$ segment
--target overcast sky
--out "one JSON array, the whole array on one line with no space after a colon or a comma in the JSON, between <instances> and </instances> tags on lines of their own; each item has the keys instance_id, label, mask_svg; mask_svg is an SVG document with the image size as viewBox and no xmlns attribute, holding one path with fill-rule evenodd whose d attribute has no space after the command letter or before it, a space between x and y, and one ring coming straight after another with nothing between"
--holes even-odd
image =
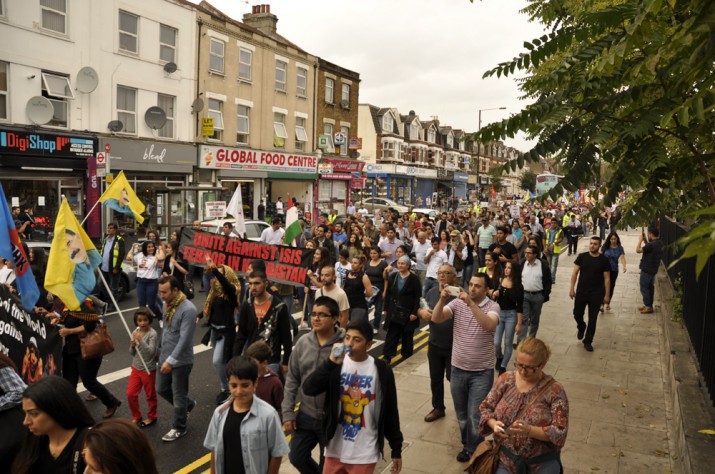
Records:
<instances>
[{"instance_id":1,"label":"overcast sky","mask_svg":"<svg viewBox=\"0 0 715 474\"><path fill-rule=\"evenodd\" d=\"M509 60L523 51L523 42L543 35L543 26L528 22L527 16L518 12L527 4L525 0L475 0L474 4L464 0L268 0L259 1L209 0L215 7L238 20L256 4L270 4L272 13L278 17L278 32L308 52L361 74L359 103L369 103L381 107L397 107L402 115L414 110L423 121L438 115L441 124L475 132L478 126L478 110L506 106L506 110L482 111L482 125L505 118L522 109L525 103L518 100L519 92L513 78L482 79L483 73L503 61ZM505 143L525 152L531 148L526 141L518 137Z\"/></svg>"}]
</instances>

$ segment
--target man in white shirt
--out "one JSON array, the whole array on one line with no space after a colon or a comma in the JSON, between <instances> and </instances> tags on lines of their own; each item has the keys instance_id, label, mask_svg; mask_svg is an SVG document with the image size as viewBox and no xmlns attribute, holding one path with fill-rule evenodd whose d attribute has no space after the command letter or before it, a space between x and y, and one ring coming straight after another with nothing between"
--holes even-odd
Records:
<instances>
[{"instance_id":1,"label":"man in white shirt","mask_svg":"<svg viewBox=\"0 0 715 474\"><path fill-rule=\"evenodd\" d=\"M282 197L278 197L277 200L275 207L276 207L276 214L279 216L284 216L284 208L282 200Z\"/></svg>"},{"instance_id":2,"label":"man in white shirt","mask_svg":"<svg viewBox=\"0 0 715 474\"><path fill-rule=\"evenodd\" d=\"M320 269L320 280L323 284L323 287L318 289L315 295L316 299L323 296L326 296L331 298L337 302L340 310L340 317L339 319L340 327L346 328L349 318L349 304L347 296L343 289L336 285L336 277L335 268L331 266L325 266Z\"/></svg>"},{"instance_id":3,"label":"man in white shirt","mask_svg":"<svg viewBox=\"0 0 715 474\"><path fill-rule=\"evenodd\" d=\"M423 286L423 297L433 287L438 287L438 275L437 273L440 266L447 263L448 257L444 250L440 250L440 241L439 237L433 237L431 241L431 249L424 257L423 262L427 265L424 285Z\"/></svg>"},{"instance_id":4,"label":"man in white shirt","mask_svg":"<svg viewBox=\"0 0 715 474\"><path fill-rule=\"evenodd\" d=\"M421 285L424 286L426 274L427 265L424 260L427 254L432 248L431 242L427 241L425 232L420 230L416 234L416 240L412 249L414 254L415 260L414 268L420 280Z\"/></svg>"},{"instance_id":5,"label":"man in white shirt","mask_svg":"<svg viewBox=\"0 0 715 474\"><path fill-rule=\"evenodd\" d=\"M263 230L261 234L260 241L267 244L273 245L277 245L282 244L285 231L282 227L281 229L282 219L279 217L274 217L272 220L272 225Z\"/></svg>"},{"instance_id":6,"label":"man in white shirt","mask_svg":"<svg viewBox=\"0 0 715 474\"><path fill-rule=\"evenodd\" d=\"M369 212L362 202L358 210L357 211L361 216L366 217L369 215Z\"/></svg>"},{"instance_id":7,"label":"man in white shirt","mask_svg":"<svg viewBox=\"0 0 715 474\"><path fill-rule=\"evenodd\" d=\"M356 211L356 209L352 202L349 206L348 204L346 211L347 215L354 215Z\"/></svg>"}]
</instances>

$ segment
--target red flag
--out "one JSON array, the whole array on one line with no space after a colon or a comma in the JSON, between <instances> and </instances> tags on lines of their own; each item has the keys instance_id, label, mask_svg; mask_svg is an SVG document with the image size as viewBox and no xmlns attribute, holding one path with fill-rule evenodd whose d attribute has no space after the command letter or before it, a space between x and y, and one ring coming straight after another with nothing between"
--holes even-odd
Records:
<instances>
[{"instance_id":1,"label":"red flag","mask_svg":"<svg viewBox=\"0 0 715 474\"><path fill-rule=\"evenodd\" d=\"M496 193L494 187L495 186L491 186L491 191L492 199L496 199Z\"/></svg>"}]
</instances>

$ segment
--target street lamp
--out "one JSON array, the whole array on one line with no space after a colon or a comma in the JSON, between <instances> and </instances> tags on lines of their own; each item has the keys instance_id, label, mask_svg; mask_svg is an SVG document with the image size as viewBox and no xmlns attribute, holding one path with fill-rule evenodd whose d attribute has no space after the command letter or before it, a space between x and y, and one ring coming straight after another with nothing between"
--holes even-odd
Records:
<instances>
[{"instance_id":1,"label":"street lamp","mask_svg":"<svg viewBox=\"0 0 715 474\"><path fill-rule=\"evenodd\" d=\"M481 157L480 153L481 149L481 144L479 141L477 144L477 153L478 157L477 170L477 176L478 194L477 198L479 199L479 193L481 190L480 172L481 164ZM480 109L478 111L478 131L482 130L481 129L481 125L482 121L481 117L483 111L506 110L505 106L500 107L496 107Z\"/></svg>"}]
</instances>

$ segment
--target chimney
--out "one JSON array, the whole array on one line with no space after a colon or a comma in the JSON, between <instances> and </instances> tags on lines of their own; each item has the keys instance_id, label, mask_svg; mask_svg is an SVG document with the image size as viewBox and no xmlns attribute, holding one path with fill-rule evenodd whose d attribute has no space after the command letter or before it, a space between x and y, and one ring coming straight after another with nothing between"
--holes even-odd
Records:
<instances>
[{"instance_id":1,"label":"chimney","mask_svg":"<svg viewBox=\"0 0 715 474\"><path fill-rule=\"evenodd\" d=\"M277 32L278 17L270 12L270 5L263 4L252 6L251 14L244 14L243 18L243 22L247 25L257 29L268 36L275 35Z\"/></svg>"}]
</instances>

